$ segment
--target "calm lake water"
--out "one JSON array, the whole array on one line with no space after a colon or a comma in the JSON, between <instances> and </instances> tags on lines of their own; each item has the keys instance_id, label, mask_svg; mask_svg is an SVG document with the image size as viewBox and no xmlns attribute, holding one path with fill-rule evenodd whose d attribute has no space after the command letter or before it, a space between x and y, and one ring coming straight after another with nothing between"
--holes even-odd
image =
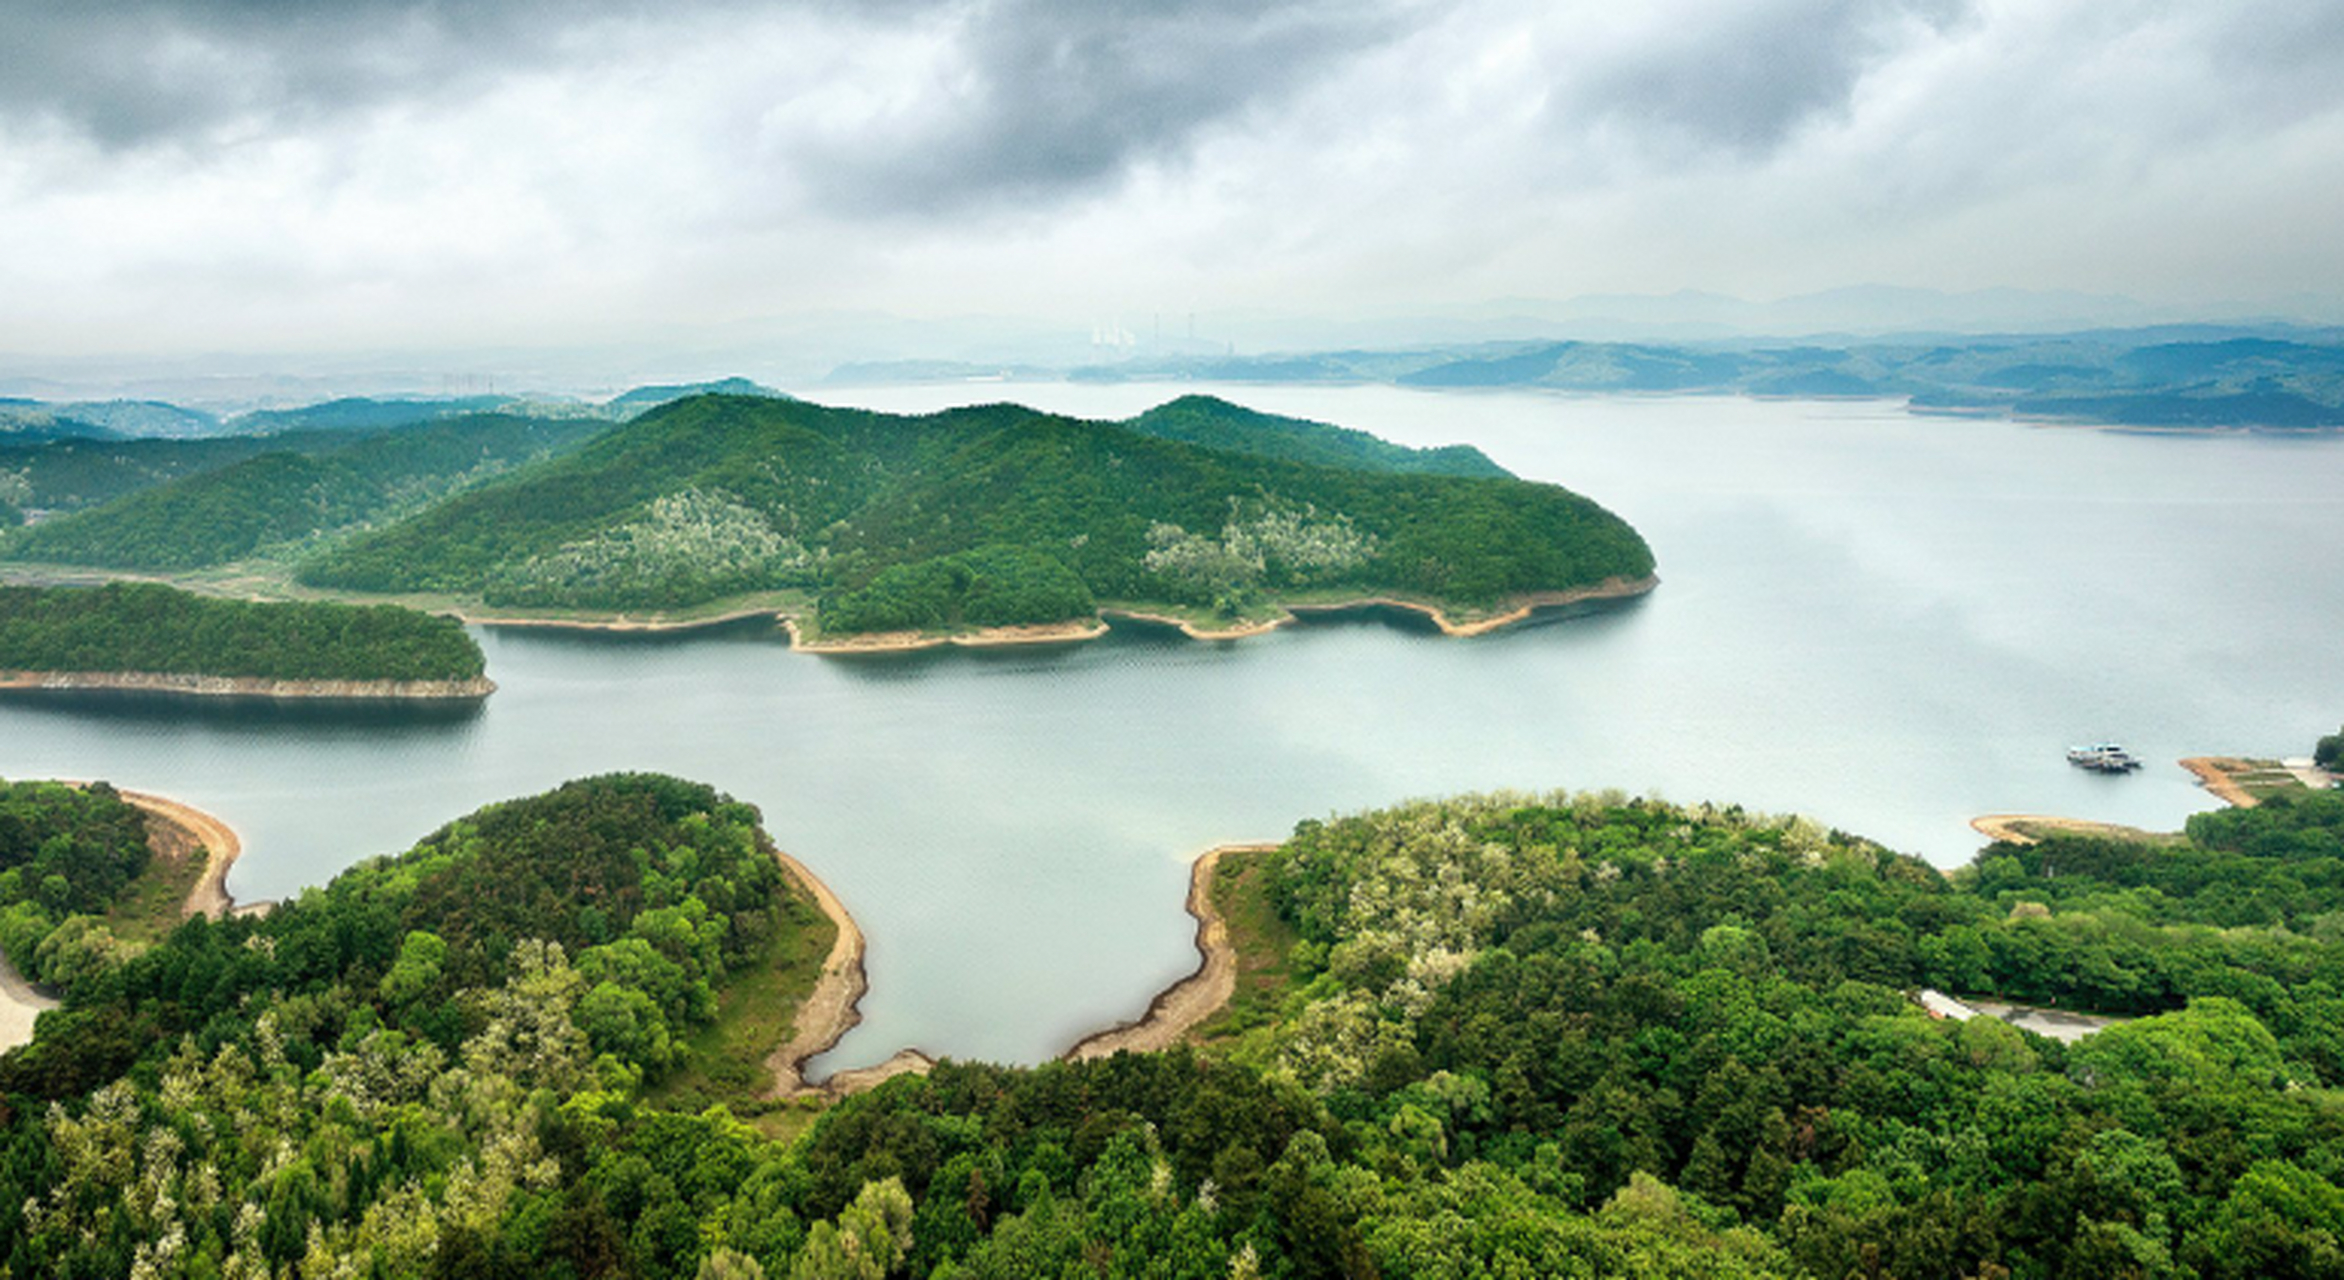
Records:
<instances>
[{"instance_id":1,"label":"calm lake water","mask_svg":"<svg viewBox=\"0 0 2344 1280\"><path fill-rule=\"evenodd\" d=\"M858 1066L908 1044L958 1056L1033 1062L1139 1007L1193 964L1182 894L1187 858L1218 841L1278 838L1297 820L1464 789L1604 788L1805 813L1952 866L1976 850L1967 819L1986 811L2048 811L2170 829L2207 801L2173 760L2194 753L2298 754L2344 719L2336 646L2344 622L2344 441L2134 435L1911 417L1893 405L1412 393L1388 388L1244 388L1220 392L1255 407L1342 423L1415 445L1470 440L1519 473L1584 490L1634 522L1655 545L1664 586L1644 601L1460 642L1381 620L1327 622L1224 645L1139 633L1058 649L823 659L791 654L774 628L751 624L681 639L484 632L496 696L471 715L230 708L90 699L0 701L0 776L104 777L185 798L237 825L248 845L229 886L243 900L289 895L370 854L394 851L475 806L599 771L654 768L706 780L760 806L777 841L812 864L846 900L870 937L867 1020L823 1066ZM899 411L1003 397L1088 416L1123 416L1192 388L1041 386L883 389L831 398ZM2109 779L2068 768L2066 745L2118 738L2154 763L2141 776Z\"/></svg>"}]
</instances>

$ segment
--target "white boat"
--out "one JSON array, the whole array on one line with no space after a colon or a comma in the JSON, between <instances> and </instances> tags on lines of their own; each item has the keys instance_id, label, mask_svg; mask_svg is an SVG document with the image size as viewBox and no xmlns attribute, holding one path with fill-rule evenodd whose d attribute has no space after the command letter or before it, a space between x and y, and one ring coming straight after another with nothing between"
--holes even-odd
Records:
<instances>
[{"instance_id":1,"label":"white boat","mask_svg":"<svg viewBox=\"0 0 2344 1280\"><path fill-rule=\"evenodd\" d=\"M2143 762L2116 743L2101 743L2092 745L2070 748L2067 753L2068 762L2078 767L2106 773L2126 773L2141 768Z\"/></svg>"}]
</instances>

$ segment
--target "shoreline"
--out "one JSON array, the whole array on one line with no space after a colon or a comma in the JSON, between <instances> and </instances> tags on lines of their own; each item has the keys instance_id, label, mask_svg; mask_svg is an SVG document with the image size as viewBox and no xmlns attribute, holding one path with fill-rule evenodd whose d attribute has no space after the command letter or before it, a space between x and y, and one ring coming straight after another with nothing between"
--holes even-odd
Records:
<instances>
[{"instance_id":1,"label":"shoreline","mask_svg":"<svg viewBox=\"0 0 2344 1280\"><path fill-rule=\"evenodd\" d=\"M172 859L200 851L205 858L204 871L181 906L182 916L202 914L214 920L264 911L272 904L265 902L238 905L225 889L225 877L241 852L241 842L232 828L214 815L158 794L116 788L117 795L140 810L147 820L149 847L155 857ZM59 1007L58 1001L42 993L0 955L0 1053L31 1042L39 1012ZM87 787L87 781L62 780L65 786Z\"/></svg>"},{"instance_id":2,"label":"shoreline","mask_svg":"<svg viewBox=\"0 0 2344 1280\"><path fill-rule=\"evenodd\" d=\"M1060 1062L1079 1062L1108 1057L1119 1052L1147 1053L1168 1049L1181 1042L1189 1032L1226 1006L1236 991L1237 956L1224 920L1210 898L1214 875L1223 854L1265 852L1281 847L1282 842L1226 843L1206 850L1192 861L1185 909L1197 923L1193 943L1199 958L1196 969L1152 997L1141 1016L1085 1035L1057 1057Z\"/></svg>"},{"instance_id":3,"label":"shoreline","mask_svg":"<svg viewBox=\"0 0 2344 1280\"><path fill-rule=\"evenodd\" d=\"M1414 612L1431 621L1445 636L1467 639L1519 623L1541 611L1589 601L1627 599L1651 593L1661 583L1657 573L1634 579L1612 576L1590 585L1509 596L1501 612L1469 622L1456 622L1441 605L1383 594L1324 602L1276 603L1276 616L1218 627L1144 608L1101 606L1092 617L1039 624L1016 624L956 633L908 631L865 633L834 639L807 640L795 611L770 604L736 606L708 616L671 619L656 613L640 618L623 613L573 618L510 616L437 598L427 604L397 595L325 592L297 597L369 604L387 603L451 617L468 626L621 634L675 634L767 617L789 634L791 651L835 655L917 652L952 647L975 649L1074 643L1104 637L1116 617L1161 625L1200 641L1227 641L1265 634L1309 617L1384 609ZM201 593L208 588L169 575L62 570L69 581L137 580L162 582ZM212 587L207 592L254 602L284 598ZM435 696L485 696L496 687L483 677L479 693ZM365 696L291 693L280 696ZM456 682L370 682L379 684ZM0 566L0 581L11 575ZM0 688L10 687L0 672Z\"/></svg>"},{"instance_id":4,"label":"shoreline","mask_svg":"<svg viewBox=\"0 0 2344 1280\"><path fill-rule=\"evenodd\" d=\"M912 631L861 633L833 640L806 640L794 616L784 614L777 619L789 636L791 651L821 655L913 652L955 647L976 649L1074 643L1098 638L1110 630L1103 618L1088 620L1073 619L1054 623L1013 625L983 628L963 633L935 633Z\"/></svg>"},{"instance_id":5,"label":"shoreline","mask_svg":"<svg viewBox=\"0 0 2344 1280\"><path fill-rule=\"evenodd\" d=\"M484 676L462 681L401 680L290 680L177 673L133 672L55 672L0 669L0 690L113 691L200 697L390 701L467 701L485 699L498 687Z\"/></svg>"},{"instance_id":6,"label":"shoreline","mask_svg":"<svg viewBox=\"0 0 2344 1280\"><path fill-rule=\"evenodd\" d=\"M951 647L978 649L1082 642L1106 635L1117 618L1173 628L1192 640L1215 642L1238 640L1268 633L1314 617L1390 609L1416 613L1431 621L1445 637L1476 637L1525 621L1539 612L1597 600L1624 600L1651 593L1660 584L1657 574L1636 579L1613 577L1589 586L1510 597L1504 611L1471 622L1457 622L1439 605L1382 594L1328 602L1279 604L1280 616L1213 627L1174 615L1109 605L1100 607L1095 618L988 628L964 633L897 632L865 633L837 640L804 641L794 616L778 614L781 625L790 632L792 651L828 654L915 652Z\"/></svg>"},{"instance_id":7,"label":"shoreline","mask_svg":"<svg viewBox=\"0 0 2344 1280\"><path fill-rule=\"evenodd\" d=\"M1993 841L2021 845L2040 844L2040 837L2029 835L2018 829L2023 824L2058 832L2126 839L2158 839L2160 834L2124 825L2053 815L2014 813L1985 814L1972 819L1969 824L1973 830Z\"/></svg>"},{"instance_id":8,"label":"shoreline","mask_svg":"<svg viewBox=\"0 0 2344 1280\"><path fill-rule=\"evenodd\" d=\"M240 836L220 818L176 800L156 794L116 788L117 793L148 816L151 846L158 856L183 856L158 847L169 836L185 842L183 849L201 850L205 855L204 871L182 906L182 916L190 917L200 914L216 921L235 915L255 914L269 908L270 902L238 904L225 888L226 877L242 851ZM165 831L154 830L158 821Z\"/></svg>"},{"instance_id":9,"label":"shoreline","mask_svg":"<svg viewBox=\"0 0 2344 1280\"><path fill-rule=\"evenodd\" d=\"M2235 757L2192 756L2180 759L2180 765L2196 777L2204 790L2234 807L2247 808L2257 807L2260 802L2231 777L2224 765L2237 762Z\"/></svg>"},{"instance_id":10,"label":"shoreline","mask_svg":"<svg viewBox=\"0 0 2344 1280\"><path fill-rule=\"evenodd\" d=\"M788 616L784 611L769 607L742 607L706 617L671 619L656 615L639 620L624 613L602 617L577 619L504 616L454 609L445 614L464 624L496 628L556 630L634 634L669 634L722 626L754 619L786 620Z\"/></svg>"},{"instance_id":11,"label":"shoreline","mask_svg":"<svg viewBox=\"0 0 2344 1280\"><path fill-rule=\"evenodd\" d=\"M934 1061L917 1049L905 1048L877 1065L832 1073L818 1083L805 1078L804 1065L812 1058L828 1051L863 1020L858 1006L869 985L863 961L866 946L864 934L834 892L804 862L776 848L774 854L785 870L814 898L816 905L835 926L836 935L816 983L792 1017L793 1035L769 1054L764 1063L775 1081L765 1096L776 1100L835 1099L869 1088L897 1074L926 1071Z\"/></svg>"}]
</instances>

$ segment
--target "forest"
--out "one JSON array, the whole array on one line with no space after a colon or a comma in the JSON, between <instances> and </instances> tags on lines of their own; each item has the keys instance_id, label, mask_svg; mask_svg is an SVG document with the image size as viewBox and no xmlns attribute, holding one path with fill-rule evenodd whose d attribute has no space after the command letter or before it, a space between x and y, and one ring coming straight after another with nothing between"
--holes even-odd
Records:
<instances>
[{"instance_id":1,"label":"forest","mask_svg":"<svg viewBox=\"0 0 2344 1280\"><path fill-rule=\"evenodd\" d=\"M317 428L280 434L177 441L62 441L26 450L0 450L0 486L14 478L19 504L63 512L1 539L0 555L10 559L152 571L199 569L264 554L291 555L337 533L424 505L523 463L558 453L609 426L601 420L481 414L366 432Z\"/></svg>"},{"instance_id":2,"label":"forest","mask_svg":"<svg viewBox=\"0 0 2344 1280\"><path fill-rule=\"evenodd\" d=\"M487 809L253 920L200 921L78 983L31 1047L0 1060L0 1198L27 1209L0 1229L8 1275L1529 1277L1554 1275L1841 1276L2334 1276L2344 1264L2344 900L2344 795L2201 815L2178 845L2065 838L1990 847L1953 875L1810 821L1606 794L1476 795L1303 824L1247 878L1282 932L1281 981L1199 1049L1027 1068L949 1062L827 1107L806 1126L794 1103L666 1104L657 1090L685 1036L775 935L816 925L776 868L756 813L694 783L618 774ZM1988 1018L1935 1021L1909 998L1922 985L2132 1016L2071 1045Z\"/></svg>"},{"instance_id":3,"label":"forest","mask_svg":"<svg viewBox=\"0 0 2344 1280\"><path fill-rule=\"evenodd\" d=\"M618 610L687 608L731 593L792 588L817 594L823 632L1058 621L1090 615L1094 601L1168 602L1238 614L1307 588L1395 592L1466 607L1489 607L1512 596L1648 576L1652 554L1632 528L1590 500L1555 486L1513 480L1472 449L1410 451L1333 427L1264 415L1194 396L1122 423L1081 422L1002 404L908 418L779 399L709 395L668 404L578 449L322 550L299 568L303 582L333 590L472 593L492 605Z\"/></svg>"},{"instance_id":4,"label":"forest","mask_svg":"<svg viewBox=\"0 0 2344 1280\"><path fill-rule=\"evenodd\" d=\"M327 602L253 602L202 596L154 583L111 583L93 588L0 586L0 671L175 674L308 681L468 681L482 677L485 661L478 644L456 620L389 605L358 606Z\"/></svg>"},{"instance_id":5,"label":"forest","mask_svg":"<svg viewBox=\"0 0 2344 1280\"><path fill-rule=\"evenodd\" d=\"M56 782L0 782L0 953L22 974L57 989L72 989L81 975L103 971L121 958L121 947L98 918L149 867L150 853L144 816L103 781L81 789Z\"/></svg>"}]
</instances>

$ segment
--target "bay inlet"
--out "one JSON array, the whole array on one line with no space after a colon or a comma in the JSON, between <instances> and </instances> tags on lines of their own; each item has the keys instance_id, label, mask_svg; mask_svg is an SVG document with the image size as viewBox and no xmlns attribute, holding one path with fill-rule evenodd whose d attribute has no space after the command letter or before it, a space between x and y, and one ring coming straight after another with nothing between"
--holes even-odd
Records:
<instances>
[{"instance_id":1,"label":"bay inlet","mask_svg":"<svg viewBox=\"0 0 2344 1280\"><path fill-rule=\"evenodd\" d=\"M2344 439L2129 434L1917 417L1892 404L1419 393L1385 388L1046 385L886 388L836 398L898 412L1003 397L1087 416L1121 416L1194 389L1419 445L1470 441L1524 476L1569 484L1627 517L1654 545L1663 586L1647 598L1559 611L1488 635L1453 640L1405 617L1339 614L1233 642L1200 642L1140 624L1076 645L823 657L792 653L783 630L759 618L674 636L482 628L496 697L459 713L395 707L288 707L59 694L0 699L0 776L98 777L183 799L236 825L246 845L228 888L239 901L287 897L367 855L395 851L476 806L611 769L657 769L705 780L761 807L774 837L833 886L868 935L866 1017L819 1069L867 1065L911 1044L935 1054L1036 1062L1137 1010L1194 964L1185 859L1214 844L1279 838L1296 820L1453 790L1604 788L1802 813L1953 866L1979 845L1967 821L1982 812L2045 812L2164 829L2212 802L2174 762L2184 754L2299 754L2344 713L2333 657L2344 599ZM2150 765L2127 779L2067 768L2067 745L2119 738Z\"/></svg>"}]
</instances>

